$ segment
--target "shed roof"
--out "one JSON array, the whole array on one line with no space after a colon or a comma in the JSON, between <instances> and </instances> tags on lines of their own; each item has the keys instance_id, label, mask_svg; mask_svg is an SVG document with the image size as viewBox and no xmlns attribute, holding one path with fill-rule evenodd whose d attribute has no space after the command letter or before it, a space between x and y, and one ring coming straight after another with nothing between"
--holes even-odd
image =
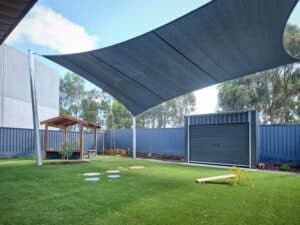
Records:
<instances>
[{"instance_id":1,"label":"shed roof","mask_svg":"<svg viewBox=\"0 0 300 225\"><path fill-rule=\"evenodd\" d=\"M0 0L0 45L2 44L7 37L22 19L35 3L38 0Z\"/></svg>"},{"instance_id":2,"label":"shed roof","mask_svg":"<svg viewBox=\"0 0 300 225\"><path fill-rule=\"evenodd\" d=\"M96 124L86 121L75 118L67 115L62 115L64 116L59 116L42 121L40 124L45 124L49 126L61 128L65 128L73 125L78 124L85 127L94 129L96 128L100 128L100 126Z\"/></svg>"},{"instance_id":3,"label":"shed roof","mask_svg":"<svg viewBox=\"0 0 300 225\"><path fill-rule=\"evenodd\" d=\"M135 115L139 114L156 105L173 98L201 88L279 66L296 62L298 60L288 55L283 46L283 33L290 14L298 0L215 0L165 25L145 34L119 44L97 50L74 54L60 55L45 55L45 57L61 65L82 76L112 95L122 103Z\"/></svg>"}]
</instances>

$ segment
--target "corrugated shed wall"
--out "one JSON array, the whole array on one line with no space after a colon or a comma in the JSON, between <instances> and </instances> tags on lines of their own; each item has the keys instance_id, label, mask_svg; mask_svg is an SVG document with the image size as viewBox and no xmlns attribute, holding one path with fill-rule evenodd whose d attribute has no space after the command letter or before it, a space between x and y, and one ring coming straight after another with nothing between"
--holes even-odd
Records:
<instances>
[{"instance_id":1,"label":"corrugated shed wall","mask_svg":"<svg viewBox=\"0 0 300 225\"><path fill-rule=\"evenodd\" d=\"M259 129L259 161L264 162L281 163L285 162L293 164L300 164L300 124L293 125L261 125ZM137 151L142 152L165 153L180 155L184 155L185 143L184 128L167 128L165 129L137 129ZM33 145L32 130L28 129L4 128L0 128L0 157L32 156L34 154ZM114 130L115 138L115 148L132 149L132 133L131 129ZM49 147L54 149L59 147L61 145L63 138L63 132L59 131L49 131ZM87 133L85 135L85 151L93 147L93 134ZM77 132L69 132L69 139L71 143L75 143L78 139L79 135ZM98 134L97 150L101 153L102 145L102 130ZM104 139L105 144L105 148L110 148L110 132L106 132ZM44 143L43 130L40 132L42 148Z\"/></svg>"},{"instance_id":2,"label":"corrugated shed wall","mask_svg":"<svg viewBox=\"0 0 300 225\"><path fill-rule=\"evenodd\" d=\"M248 112L239 112L237 113L226 113L214 114L200 115L190 116L190 125L199 125L218 124L223 124L240 123L244 123L248 122ZM254 112L255 111L251 112L254 113Z\"/></svg>"}]
</instances>

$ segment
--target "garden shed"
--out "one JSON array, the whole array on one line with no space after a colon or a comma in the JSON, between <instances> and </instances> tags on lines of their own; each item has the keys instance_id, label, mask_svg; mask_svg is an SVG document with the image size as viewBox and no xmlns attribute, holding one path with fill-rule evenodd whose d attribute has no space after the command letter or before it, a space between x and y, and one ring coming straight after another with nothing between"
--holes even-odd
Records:
<instances>
[{"instance_id":1,"label":"garden shed","mask_svg":"<svg viewBox=\"0 0 300 225\"><path fill-rule=\"evenodd\" d=\"M78 124L80 128L79 145L79 149L74 149L73 152L72 158L75 159L79 159L77 158L83 159L84 155L84 128L88 128L93 130L94 134L94 149L89 150L89 157L91 153L92 154L97 154L97 131L100 127L99 125L72 117L70 116L65 115L61 116L55 117L41 122L41 125L45 124L44 141L44 157L45 159L50 158L59 158L60 156L59 151L58 149L52 150L54 149L49 149L48 142L48 136L49 138L48 129L49 126L59 128L64 130L64 142L68 142L68 127Z\"/></svg>"},{"instance_id":2,"label":"garden shed","mask_svg":"<svg viewBox=\"0 0 300 225\"><path fill-rule=\"evenodd\" d=\"M258 161L258 126L259 120L256 111L240 111L242 112L223 113L199 115L188 116L185 118L186 148L185 158L187 162L194 163L199 163L223 165L234 165L252 168L256 168Z\"/></svg>"}]
</instances>

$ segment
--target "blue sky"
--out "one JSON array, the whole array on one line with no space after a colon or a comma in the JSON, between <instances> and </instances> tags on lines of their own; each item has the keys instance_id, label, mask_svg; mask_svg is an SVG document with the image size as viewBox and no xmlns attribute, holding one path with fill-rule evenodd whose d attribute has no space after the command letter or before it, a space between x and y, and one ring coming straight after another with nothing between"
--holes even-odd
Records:
<instances>
[{"instance_id":1,"label":"blue sky","mask_svg":"<svg viewBox=\"0 0 300 225\"><path fill-rule=\"evenodd\" d=\"M61 1L53 0L40 0L32 9L29 13L9 37L6 43L24 52L31 48L36 52L42 54L55 54L77 52L84 51L107 46L124 41L160 26L210 1L208 0L116 0L112 1L106 0L87 0L83 1L75 0L65 0ZM196 113L205 113L214 112L217 104L217 90L215 85L195 92L197 99L197 106ZM289 22L300 25L300 7L298 3L289 21ZM67 70L41 57L37 59L58 70L60 74L65 74ZM87 83L87 88L92 88L93 84Z\"/></svg>"}]
</instances>

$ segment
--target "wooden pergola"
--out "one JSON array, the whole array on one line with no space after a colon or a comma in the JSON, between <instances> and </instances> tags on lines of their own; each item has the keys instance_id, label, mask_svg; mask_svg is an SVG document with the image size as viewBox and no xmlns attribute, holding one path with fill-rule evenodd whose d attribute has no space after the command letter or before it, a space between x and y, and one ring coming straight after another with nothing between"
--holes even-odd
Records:
<instances>
[{"instance_id":1,"label":"wooden pergola","mask_svg":"<svg viewBox=\"0 0 300 225\"><path fill-rule=\"evenodd\" d=\"M74 152L79 152L80 154L80 159L83 159L84 147L84 128L94 129L94 151L97 152L97 131L100 127L99 125L86 121L75 118L67 115L62 115L64 116L60 116L48 119L40 123L41 125L45 125L44 142L44 157L47 158L47 153L50 152L57 152L57 150L49 150L48 147L48 127L54 127L59 128L64 130L64 141L68 143L68 127L78 124L80 127L80 135L79 150L74 150Z\"/></svg>"}]
</instances>

